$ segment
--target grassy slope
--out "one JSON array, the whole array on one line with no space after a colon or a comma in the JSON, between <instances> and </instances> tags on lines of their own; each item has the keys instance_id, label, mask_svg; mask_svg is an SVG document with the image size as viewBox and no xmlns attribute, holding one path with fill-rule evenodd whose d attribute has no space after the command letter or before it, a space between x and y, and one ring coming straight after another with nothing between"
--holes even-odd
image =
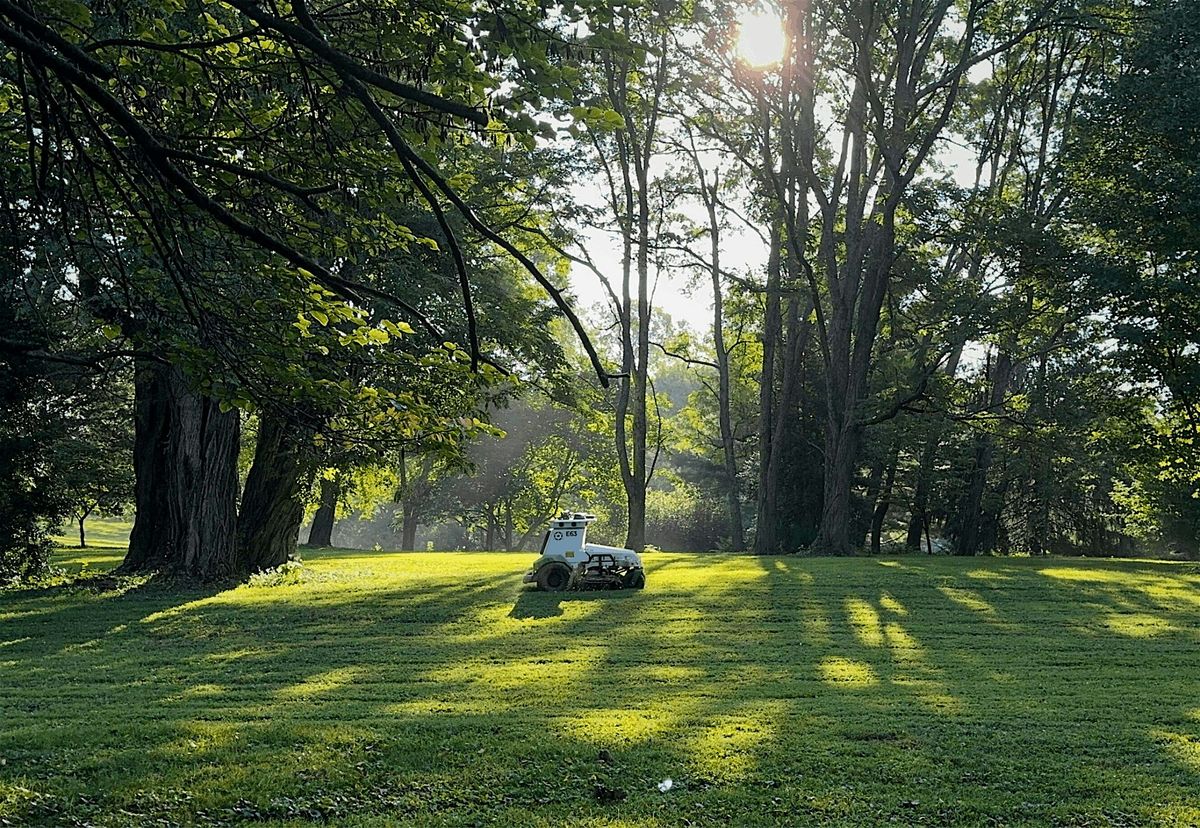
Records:
<instances>
[{"instance_id":1,"label":"grassy slope","mask_svg":"<svg viewBox=\"0 0 1200 828\"><path fill-rule=\"evenodd\" d=\"M1192 565L1133 562L923 559L817 560L659 554L650 557L646 592L558 596L521 592L518 575L532 555L332 553L311 558L318 581L183 595L145 586L120 594L62 591L0 594L0 819L58 825L77 819L106 825L265 820L278 825L324 817L338 824L473 825L1200 825L1200 572ZM622 803L597 802L595 782L629 793ZM665 795L654 786L666 776L676 783Z\"/></svg>"}]
</instances>

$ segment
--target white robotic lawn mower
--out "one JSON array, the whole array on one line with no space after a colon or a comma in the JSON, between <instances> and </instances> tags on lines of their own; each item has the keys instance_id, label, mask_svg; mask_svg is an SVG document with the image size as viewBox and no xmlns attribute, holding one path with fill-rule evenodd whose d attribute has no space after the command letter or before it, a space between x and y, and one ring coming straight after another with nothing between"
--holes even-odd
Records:
<instances>
[{"instance_id":1,"label":"white robotic lawn mower","mask_svg":"<svg viewBox=\"0 0 1200 828\"><path fill-rule=\"evenodd\" d=\"M593 514L571 513L552 520L544 537L540 556L523 578L524 583L533 583L542 591L613 589L642 589L645 585L645 574L640 556L633 550L587 543L586 538L587 526L596 520Z\"/></svg>"}]
</instances>

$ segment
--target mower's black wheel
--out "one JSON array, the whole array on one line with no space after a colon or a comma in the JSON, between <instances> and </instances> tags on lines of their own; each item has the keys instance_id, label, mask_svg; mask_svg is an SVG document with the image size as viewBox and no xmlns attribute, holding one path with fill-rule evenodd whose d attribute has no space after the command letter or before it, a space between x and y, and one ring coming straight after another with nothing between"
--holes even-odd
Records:
<instances>
[{"instance_id":1,"label":"mower's black wheel","mask_svg":"<svg viewBox=\"0 0 1200 828\"><path fill-rule=\"evenodd\" d=\"M552 562L542 567L538 572L536 581L539 590L554 592L562 591L566 589L570 581L571 571L565 564L558 562Z\"/></svg>"},{"instance_id":2,"label":"mower's black wheel","mask_svg":"<svg viewBox=\"0 0 1200 828\"><path fill-rule=\"evenodd\" d=\"M627 575L625 582L626 588L637 589L644 589L645 585L645 578L643 570L635 570Z\"/></svg>"}]
</instances>

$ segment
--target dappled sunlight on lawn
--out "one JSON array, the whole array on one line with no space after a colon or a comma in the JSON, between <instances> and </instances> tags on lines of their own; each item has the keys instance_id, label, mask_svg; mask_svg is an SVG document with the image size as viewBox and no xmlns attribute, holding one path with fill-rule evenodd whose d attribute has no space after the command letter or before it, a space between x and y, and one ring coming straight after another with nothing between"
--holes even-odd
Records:
<instances>
[{"instance_id":1,"label":"dappled sunlight on lawn","mask_svg":"<svg viewBox=\"0 0 1200 828\"><path fill-rule=\"evenodd\" d=\"M1115 613L1111 612L1106 614L1102 622L1107 630L1122 635L1138 638L1148 638L1167 633L1179 631L1178 627L1158 616L1146 613L1130 612Z\"/></svg>"},{"instance_id":2,"label":"dappled sunlight on lawn","mask_svg":"<svg viewBox=\"0 0 1200 828\"><path fill-rule=\"evenodd\" d=\"M990 622L996 621L998 617L995 607L983 598L975 590L939 585L938 590L949 599L957 604L982 615Z\"/></svg>"},{"instance_id":3,"label":"dappled sunlight on lawn","mask_svg":"<svg viewBox=\"0 0 1200 828\"><path fill-rule=\"evenodd\" d=\"M870 603L859 598L847 597L845 601L845 610L856 637L861 644L870 647L881 647L884 642L883 630L880 615Z\"/></svg>"},{"instance_id":4,"label":"dappled sunlight on lawn","mask_svg":"<svg viewBox=\"0 0 1200 828\"><path fill-rule=\"evenodd\" d=\"M265 648L249 647L244 647L233 650L202 654L201 660L213 665L221 665L228 664L245 659L260 659L268 656L268 652Z\"/></svg>"},{"instance_id":5,"label":"dappled sunlight on lawn","mask_svg":"<svg viewBox=\"0 0 1200 828\"><path fill-rule=\"evenodd\" d=\"M880 594L879 600L880 606L885 610L891 613L901 616L906 616L908 612L907 608L899 601L886 592Z\"/></svg>"},{"instance_id":6,"label":"dappled sunlight on lawn","mask_svg":"<svg viewBox=\"0 0 1200 828\"><path fill-rule=\"evenodd\" d=\"M1200 626L1194 621L1200 613L1200 576L1193 567L1185 565L1165 572L1158 561L1158 567L1149 562L1144 571L1135 572L1099 566L1041 568L1039 573L1049 578L1075 585L1076 590L1096 609L1095 625L1082 628L1084 632L1103 631L1135 639L1147 639L1169 634L1189 635L1200 643Z\"/></svg>"},{"instance_id":7,"label":"dappled sunlight on lawn","mask_svg":"<svg viewBox=\"0 0 1200 828\"><path fill-rule=\"evenodd\" d=\"M167 704L174 703L188 703L200 699L218 699L229 692L229 688L224 685L212 683L204 683L184 688L181 692L173 696L164 697L163 702Z\"/></svg>"},{"instance_id":8,"label":"dappled sunlight on lawn","mask_svg":"<svg viewBox=\"0 0 1200 828\"><path fill-rule=\"evenodd\" d=\"M366 676L366 671L359 667L341 667L315 674L295 684L276 690L275 697L283 701L306 700L328 696L344 686Z\"/></svg>"},{"instance_id":9,"label":"dappled sunlight on lawn","mask_svg":"<svg viewBox=\"0 0 1200 828\"><path fill-rule=\"evenodd\" d=\"M222 753L231 749L240 738L240 727L236 724L207 721L187 723L179 729L183 732L175 738L156 748L156 757L169 762L194 762L196 759Z\"/></svg>"},{"instance_id":10,"label":"dappled sunlight on lawn","mask_svg":"<svg viewBox=\"0 0 1200 828\"><path fill-rule=\"evenodd\" d=\"M648 743L652 739L676 733L679 727L681 710L670 710L621 707L583 710L564 716L557 717L557 730L565 736L601 748L614 745L623 746Z\"/></svg>"},{"instance_id":11,"label":"dappled sunlight on lawn","mask_svg":"<svg viewBox=\"0 0 1200 828\"><path fill-rule=\"evenodd\" d=\"M77 545L79 541L78 524L73 521L66 521L52 536L53 540L63 548L60 554L56 556L58 565L71 567L87 561L94 567L100 562L106 560L113 554L122 555L129 542L129 537L133 524L132 518L110 518L92 517L85 521L86 548L79 549Z\"/></svg>"},{"instance_id":12,"label":"dappled sunlight on lawn","mask_svg":"<svg viewBox=\"0 0 1200 828\"><path fill-rule=\"evenodd\" d=\"M885 592L874 603L861 597L847 596L843 602L845 618L857 644L865 648L868 656L865 662L839 655L824 657L819 666L823 679L832 686L859 687L876 685L885 682L910 693L925 706L941 714L962 712L964 704L947 689L942 679L942 671L930 664L924 648L900 621L909 617L907 607Z\"/></svg>"},{"instance_id":13,"label":"dappled sunlight on lawn","mask_svg":"<svg viewBox=\"0 0 1200 828\"><path fill-rule=\"evenodd\" d=\"M910 663L922 661L923 657L922 647L910 633L899 623L889 622L884 627L884 634L894 658L898 663Z\"/></svg>"},{"instance_id":14,"label":"dappled sunlight on lawn","mask_svg":"<svg viewBox=\"0 0 1200 828\"><path fill-rule=\"evenodd\" d=\"M1103 568L1094 565L1077 567L1048 567L1039 570L1040 574L1060 580L1101 584L1113 587L1115 592L1138 595L1157 601L1183 602L1200 608L1200 575L1191 568L1180 567L1177 574L1166 574L1159 572L1130 572L1125 569Z\"/></svg>"},{"instance_id":15,"label":"dappled sunlight on lawn","mask_svg":"<svg viewBox=\"0 0 1200 828\"><path fill-rule=\"evenodd\" d=\"M445 688L444 697L452 699L456 693L466 696L484 692L493 693L495 709L503 710L533 698L545 698L557 701L569 696L573 687L586 684L605 658L601 648L564 642L550 653L520 657L507 657L499 652L493 660L476 660L431 670L420 675L419 680L439 684Z\"/></svg>"},{"instance_id":16,"label":"dappled sunlight on lawn","mask_svg":"<svg viewBox=\"0 0 1200 828\"><path fill-rule=\"evenodd\" d=\"M693 755L692 768L718 779L734 781L743 779L757 767L759 754L776 742L776 731L780 723L787 719L788 705L779 699L746 705L735 712L723 712L712 717L707 723L693 731L685 742Z\"/></svg>"},{"instance_id":17,"label":"dappled sunlight on lawn","mask_svg":"<svg viewBox=\"0 0 1200 828\"><path fill-rule=\"evenodd\" d=\"M269 815L293 802L336 823L342 806L369 824L649 825L804 824L1109 824L1118 812L1152 825L1188 814L1196 787L1200 612L1187 569L1124 563L1097 566L1064 561L830 560L649 553L646 591L555 595L531 592L519 584L530 555L400 553L309 553L314 579L285 585L174 593L148 585L119 591L14 593L0 598L4 630L0 661L0 755L0 818L56 823L56 803L98 802L99 815L139 814L97 823L178 822L198 809L219 814L245 800ZM605 805L591 794L597 781L626 792L621 804ZM655 786L669 776L675 787L665 795Z\"/></svg>"},{"instance_id":18,"label":"dappled sunlight on lawn","mask_svg":"<svg viewBox=\"0 0 1200 828\"><path fill-rule=\"evenodd\" d=\"M982 580L988 582L1001 582L1013 580L1013 576L997 570L998 569L985 569L982 568L970 570L964 573L966 577L977 580Z\"/></svg>"},{"instance_id":19,"label":"dappled sunlight on lawn","mask_svg":"<svg viewBox=\"0 0 1200 828\"><path fill-rule=\"evenodd\" d=\"M126 550L125 544L95 548L91 547L85 549L65 548L58 550L54 557L54 565L70 573L75 574L90 572L101 572L113 569L120 565L124 558Z\"/></svg>"},{"instance_id":20,"label":"dappled sunlight on lawn","mask_svg":"<svg viewBox=\"0 0 1200 828\"><path fill-rule=\"evenodd\" d=\"M217 595L186 602L150 613L138 620L139 624L150 626L161 633L180 632L193 632L191 625L204 616L205 607L238 604L243 605L253 602L233 601L227 593ZM181 630L179 625L188 625L188 630Z\"/></svg>"},{"instance_id":21,"label":"dappled sunlight on lawn","mask_svg":"<svg viewBox=\"0 0 1200 828\"><path fill-rule=\"evenodd\" d=\"M871 666L866 663L838 656L827 656L821 660L819 666L820 674L826 683L839 687L848 686L852 688L872 686L878 684L879 680Z\"/></svg>"},{"instance_id":22,"label":"dappled sunlight on lawn","mask_svg":"<svg viewBox=\"0 0 1200 828\"><path fill-rule=\"evenodd\" d=\"M1200 775L1200 735L1189 734L1174 732L1162 729L1153 729L1151 734L1165 749L1168 754L1178 762Z\"/></svg>"}]
</instances>

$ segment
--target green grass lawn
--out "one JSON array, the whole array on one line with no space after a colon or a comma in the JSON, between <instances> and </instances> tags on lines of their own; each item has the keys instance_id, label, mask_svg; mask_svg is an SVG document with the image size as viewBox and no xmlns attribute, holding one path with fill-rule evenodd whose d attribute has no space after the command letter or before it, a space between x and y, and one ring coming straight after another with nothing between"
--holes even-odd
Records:
<instances>
[{"instance_id":1,"label":"green grass lawn","mask_svg":"<svg viewBox=\"0 0 1200 828\"><path fill-rule=\"evenodd\" d=\"M1022 559L809 559L660 554L649 555L646 591L560 596L523 592L518 580L531 555L335 552L310 556L311 575L302 583L180 594L147 584L109 591L58 589L0 594L0 821L37 824L154 825L256 822L271 824L592 826L605 825L1056 825L1065 826L1200 825L1200 570L1194 564ZM71 550L62 562L95 568L113 560Z\"/></svg>"},{"instance_id":2,"label":"green grass lawn","mask_svg":"<svg viewBox=\"0 0 1200 828\"><path fill-rule=\"evenodd\" d=\"M74 552L103 551L114 552L123 556L128 545L133 523L132 518L121 518L93 517L86 520L84 525L87 548L78 550L79 536L78 524L70 521L64 523L53 536L54 540L62 546L70 549Z\"/></svg>"}]
</instances>

